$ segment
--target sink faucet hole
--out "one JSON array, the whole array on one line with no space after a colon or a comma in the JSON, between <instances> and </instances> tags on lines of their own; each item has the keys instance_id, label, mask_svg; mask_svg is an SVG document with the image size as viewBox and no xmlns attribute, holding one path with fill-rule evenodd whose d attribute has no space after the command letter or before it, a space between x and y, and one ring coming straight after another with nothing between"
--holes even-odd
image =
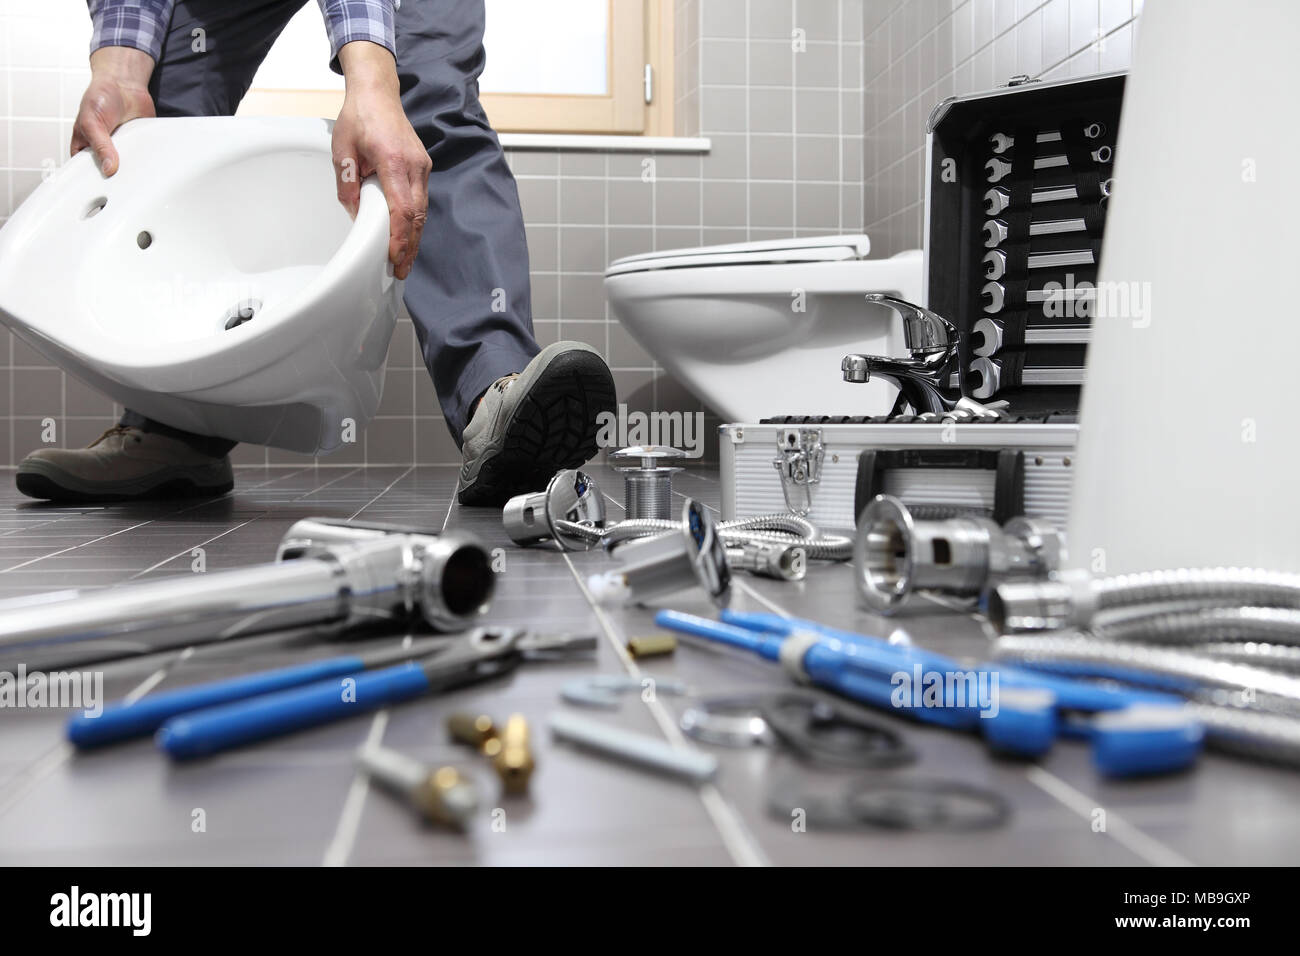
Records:
<instances>
[{"instance_id":1,"label":"sink faucet hole","mask_svg":"<svg viewBox=\"0 0 1300 956\"><path fill-rule=\"evenodd\" d=\"M107 197L101 196L91 201L83 214L83 219L90 219L97 215L104 209L107 204Z\"/></svg>"},{"instance_id":2,"label":"sink faucet hole","mask_svg":"<svg viewBox=\"0 0 1300 956\"><path fill-rule=\"evenodd\" d=\"M151 233L147 231L141 231L137 237L137 245L142 250L146 250L152 245L153 237Z\"/></svg>"},{"instance_id":3,"label":"sink faucet hole","mask_svg":"<svg viewBox=\"0 0 1300 956\"><path fill-rule=\"evenodd\" d=\"M228 311L224 323L224 330L231 330L251 320L262 307L261 301L256 299L246 299L237 304Z\"/></svg>"}]
</instances>

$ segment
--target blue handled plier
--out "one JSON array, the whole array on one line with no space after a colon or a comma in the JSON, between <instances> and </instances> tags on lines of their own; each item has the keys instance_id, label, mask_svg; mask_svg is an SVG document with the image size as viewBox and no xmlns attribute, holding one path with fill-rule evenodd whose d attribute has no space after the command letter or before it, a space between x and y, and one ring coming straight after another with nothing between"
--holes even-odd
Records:
<instances>
[{"instance_id":1,"label":"blue handled plier","mask_svg":"<svg viewBox=\"0 0 1300 956\"><path fill-rule=\"evenodd\" d=\"M521 628L480 627L454 639L435 639L404 648L339 657L194 686L107 706L99 716L76 715L68 722L68 739L82 749L156 732L158 747L176 759L192 758L361 713L426 694L443 692L503 675L530 659L562 658L596 649L596 636L574 634L540 635Z\"/></svg>"}]
</instances>

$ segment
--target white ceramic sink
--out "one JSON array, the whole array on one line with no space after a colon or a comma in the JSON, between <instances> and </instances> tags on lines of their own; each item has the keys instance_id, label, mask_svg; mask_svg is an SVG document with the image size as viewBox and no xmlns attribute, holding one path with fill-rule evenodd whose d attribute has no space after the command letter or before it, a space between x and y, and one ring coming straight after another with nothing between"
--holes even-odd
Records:
<instances>
[{"instance_id":1,"label":"white ceramic sink","mask_svg":"<svg viewBox=\"0 0 1300 956\"><path fill-rule=\"evenodd\" d=\"M0 232L0 320L52 361L115 400L150 417L190 431L311 453L326 453L340 446L349 420L357 433L378 407L401 287L387 261L389 217L382 192L374 180L364 182L355 223L337 201L328 121L311 119L207 117L136 120L113 135L122 160L117 175L103 178L88 150L74 157L29 197Z\"/></svg>"}]
</instances>

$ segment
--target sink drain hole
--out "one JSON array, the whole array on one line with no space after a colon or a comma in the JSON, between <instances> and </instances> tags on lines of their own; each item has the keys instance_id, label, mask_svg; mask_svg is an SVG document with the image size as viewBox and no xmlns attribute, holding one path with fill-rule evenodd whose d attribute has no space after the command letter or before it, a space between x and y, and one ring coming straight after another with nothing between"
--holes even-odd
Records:
<instances>
[{"instance_id":1,"label":"sink drain hole","mask_svg":"<svg viewBox=\"0 0 1300 956\"><path fill-rule=\"evenodd\" d=\"M149 231L141 231L137 237L137 245L142 250L146 250L152 245L153 237Z\"/></svg>"},{"instance_id":2,"label":"sink drain hole","mask_svg":"<svg viewBox=\"0 0 1300 956\"><path fill-rule=\"evenodd\" d=\"M225 330L231 330L251 320L262 307L261 301L256 299L246 299L237 304L227 313L224 325Z\"/></svg>"},{"instance_id":3,"label":"sink drain hole","mask_svg":"<svg viewBox=\"0 0 1300 956\"><path fill-rule=\"evenodd\" d=\"M83 219L90 219L99 214L107 205L107 197L101 196L91 201L83 214Z\"/></svg>"}]
</instances>

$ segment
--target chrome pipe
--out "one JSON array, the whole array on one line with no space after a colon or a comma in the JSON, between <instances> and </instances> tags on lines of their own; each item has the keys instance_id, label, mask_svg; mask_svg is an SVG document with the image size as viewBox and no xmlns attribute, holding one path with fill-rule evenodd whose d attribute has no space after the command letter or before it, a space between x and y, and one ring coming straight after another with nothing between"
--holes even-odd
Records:
<instances>
[{"instance_id":1,"label":"chrome pipe","mask_svg":"<svg viewBox=\"0 0 1300 956\"><path fill-rule=\"evenodd\" d=\"M475 538L459 531L436 536L389 531L382 526L351 526L311 519L295 524L281 542L277 562L226 571L196 573L90 591L72 591L0 601L0 670L14 670L20 663L30 671L59 668L310 625L349 626L380 621L407 621L420 617L439 630L461 630L487 609L495 581L487 551Z\"/></svg>"}]
</instances>

